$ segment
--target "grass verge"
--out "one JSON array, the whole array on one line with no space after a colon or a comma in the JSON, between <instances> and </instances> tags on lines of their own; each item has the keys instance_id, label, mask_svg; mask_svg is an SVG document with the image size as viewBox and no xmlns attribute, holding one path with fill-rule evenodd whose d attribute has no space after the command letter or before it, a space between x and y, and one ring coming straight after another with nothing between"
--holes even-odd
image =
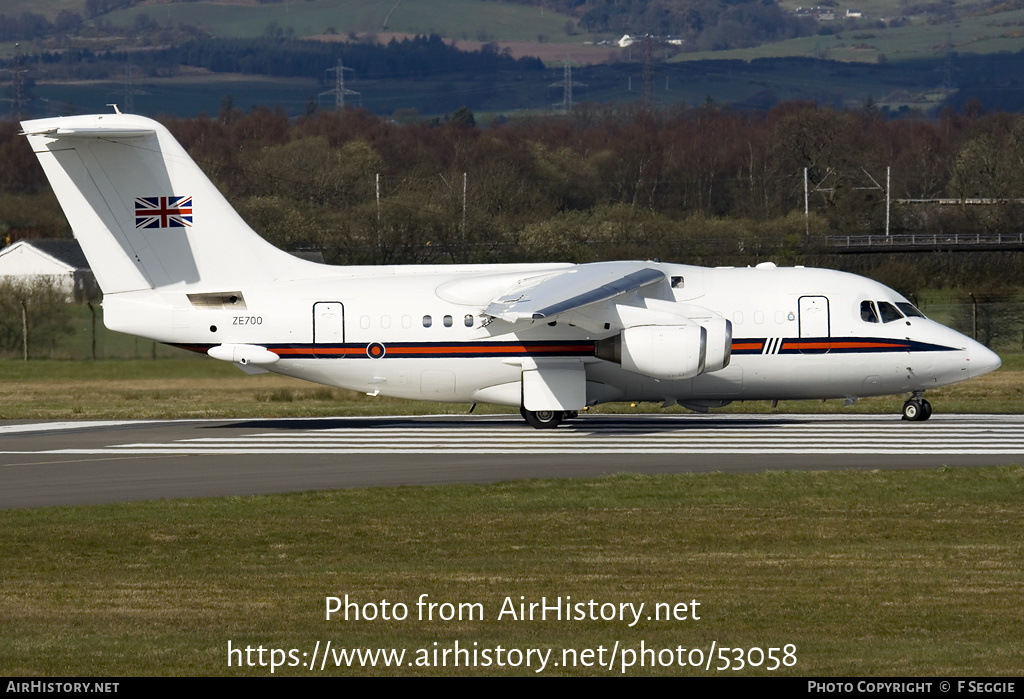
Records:
<instances>
[{"instance_id":1,"label":"grass verge","mask_svg":"<svg viewBox=\"0 0 1024 699\"><path fill-rule=\"evenodd\" d=\"M326 387L273 374L247 376L226 363L199 357L182 359L73 361L0 359L0 420L57 419L133 419L367 416L390 414L454 414L468 412L469 404L410 401L369 396L351 391ZM1006 354L1002 369L977 379L929 391L927 395L938 412L1015 413L1024 408L1024 354ZM784 401L774 410L766 401L734 403L723 412L899 413L903 400L902 395L860 400L852 406L844 406L842 401ZM598 406L593 412L642 412L661 411L659 404L645 403L634 405L626 403ZM478 409L494 412L516 412L511 408L488 406ZM676 406L662 412L688 412Z\"/></svg>"},{"instance_id":2,"label":"grass verge","mask_svg":"<svg viewBox=\"0 0 1024 699\"><path fill-rule=\"evenodd\" d=\"M764 667L714 673L691 667L627 668L626 674L774 674L839 676L1012 675L1019 673L1024 631L1018 605L1024 590L1024 467L872 472L767 472L759 474L622 475L592 480L543 480L489 485L375 489L0 512L0 664L8 675L270 675L270 667L228 667L228 644L311 652L316 641L342 647L405 649L402 667L328 669L314 674L532 674L538 667L430 668L415 666L419 649L471 648L552 649L544 674L621 674L623 654L613 669L563 666L563 649L626 649L763 648L795 645L795 664L770 672ZM507 597L515 604L570 597L575 602L646 604L640 622L497 618ZM408 620L325 620L325 596L347 596L360 604L405 603ZM428 602L478 604L483 619L417 619L416 601L426 593ZM699 620L648 621L652 604L695 602ZM309 675L305 667L276 667L275 675Z\"/></svg>"}]
</instances>

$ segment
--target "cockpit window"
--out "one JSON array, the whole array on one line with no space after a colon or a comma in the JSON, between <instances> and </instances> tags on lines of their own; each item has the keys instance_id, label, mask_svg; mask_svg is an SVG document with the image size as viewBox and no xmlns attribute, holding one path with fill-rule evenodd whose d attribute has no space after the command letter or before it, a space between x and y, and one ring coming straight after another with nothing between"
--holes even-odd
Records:
<instances>
[{"instance_id":1,"label":"cockpit window","mask_svg":"<svg viewBox=\"0 0 1024 699\"><path fill-rule=\"evenodd\" d=\"M862 321L873 323L878 323L879 321L873 302L869 301L862 301L860 307L860 313Z\"/></svg>"},{"instance_id":2,"label":"cockpit window","mask_svg":"<svg viewBox=\"0 0 1024 699\"><path fill-rule=\"evenodd\" d=\"M883 322L887 323L899 320L903 317L899 310L888 302L880 301L878 304L878 308Z\"/></svg>"},{"instance_id":3,"label":"cockpit window","mask_svg":"<svg viewBox=\"0 0 1024 699\"><path fill-rule=\"evenodd\" d=\"M897 302L896 305L903 313L907 317L914 317L927 318L924 314L912 304L907 302Z\"/></svg>"}]
</instances>

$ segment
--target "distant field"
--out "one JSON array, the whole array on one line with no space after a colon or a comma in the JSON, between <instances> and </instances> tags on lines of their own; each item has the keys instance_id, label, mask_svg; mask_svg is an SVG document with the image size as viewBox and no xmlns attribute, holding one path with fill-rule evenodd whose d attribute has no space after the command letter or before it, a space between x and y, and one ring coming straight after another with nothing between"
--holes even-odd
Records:
<instances>
[{"instance_id":1,"label":"distant field","mask_svg":"<svg viewBox=\"0 0 1024 699\"><path fill-rule=\"evenodd\" d=\"M867 26L834 34L800 38L751 48L727 51L682 53L670 60L675 62L708 59L750 59L793 56L827 58L832 60L877 63L881 54L889 61L923 58L944 54L951 50L966 53L984 54L1021 51L1024 47L1024 9L966 18L957 22L936 24L916 23L904 27L878 28Z\"/></svg>"},{"instance_id":2,"label":"distant field","mask_svg":"<svg viewBox=\"0 0 1024 699\"><path fill-rule=\"evenodd\" d=\"M397 4L395 0L366 0L359 2L352 0L289 0L280 4L289 4L288 12L295 13L307 7L323 4L343 5L346 10L360 18L359 7L366 7L366 16L376 19L385 17L388 11ZM26 11L39 13L53 18L61 10L66 9L84 14L85 0L3 0L2 13L19 14ZM837 12L844 12L849 7L855 7L870 16L896 16L902 13L906 3L901 0L863 0L836 7ZM816 3L799 0L782 0L778 3L783 7L791 10L801 6L812 6ZM230 0L232 5L257 8L264 4L256 0ZM944 5L958 6L963 5L978 5L977 0L945 0ZM162 8L167 4L164 0L152 0L147 4L151 9ZM426 3L421 0L407 0L401 4L418 5L423 8ZM506 4L496 0L476 0L477 3ZM179 0L178 4L200 4L184 0ZM557 14L544 9L542 14ZM442 2L430 2L436 8ZM542 12L541 8L533 8L538 13ZM214 4L209 0L205 0L205 4ZM416 9L421 13L424 9Z\"/></svg>"},{"instance_id":3,"label":"distant field","mask_svg":"<svg viewBox=\"0 0 1024 699\"><path fill-rule=\"evenodd\" d=\"M481 77L469 72L436 80L403 80L399 77L373 82L352 74L350 88L362 93L351 102L380 115L413 109L426 116L443 116L465 105L485 124L492 115L549 112L561 105L561 62L567 58L577 65L575 102L634 103L641 98L642 79L638 49L620 49L583 44L614 37L565 32L574 19L542 8L479 0L440 0L436 2L381 0L309 0L275 3L220 3L203 0L197 2L155 3L105 15L102 20L128 26L142 13L160 22L196 24L222 37L259 37L274 25L289 36L345 40L350 31L384 40L392 36L437 32L467 51L493 40L517 56L538 55L551 69L528 76L510 75ZM943 72L947 52L991 54L1024 50L1024 9L966 18L953 23L929 24L917 17L911 27L875 28L873 16L898 14L898 2L860 6L869 15L856 29L841 29L845 21L822 26L822 30L838 32L739 50L680 54L654 69L653 101L661 105L700 104L710 100L756 109L788 99L860 106L870 98L879 107L919 109L927 114L955 94L956 86L978 80L976 72L957 66ZM309 98L324 90L322 74L287 80L269 80L262 76L216 74L164 79L136 78L133 110L146 115L215 113L228 93L240 109L258 105L281 106L291 115L304 114ZM125 86L117 79L97 84L38 83L33 90L35 115L103 111L107 103L125 104ZM784 62L765 66L748 61L776 57L812 57L833 59L811 67ZM48 12L69 0L42 0L30 10ZM1004 95L991 97L997 108L1016 109ZM12 55L12 45L0 45L0 56ZM29 5L13 0L12 11ZM925 57L935 63L927 65L914 61ZM383 19L393 10L385 32Z\"/></svg>"},{"instance_id":4,"label":"distant field","mask_svg":"<svg viewBox=\"0 0 1024 699\"><path fill-rule=\"evenodd\" d=\"M60 11L65 10L76 12L85 17L85 0L4 0L0 6L0 14L19 15L25 12L31 12L43 15L52 20Z\"/></svg>"},{"instance_id":5,"label":"distant field","mask_svg":"<svg viewBox=\"0 0 1024 699\"><path fill-rule=\"evenodd\" d=\"M602 62L606 57L579 45L613 36L565 33L566 24L575 25L577 19L542 8L490 0L437 0L430 2L383 0L309 0L269 3L239 1L228 3L200 0L196 2L152 3L104 15L102 19L117 24L131 24L140 13L162 23L197 25L219 37L252 37L264 35L271 22L296 37L317 36L332 30L339 35L377 33L438 34L451 39L471 42L508 40L515 55L537 55L550 62L561 60L567 50L573 60L585 63ZM937 24L927 23L922 16L909 16L910 26L880 29L871 25L879 20L904 16L905 3L889 0L870 0L834 8L840 19L851 6L865 13L857 29L843 31L838 39L832 35L814 36L747 49L683 54L674 60L724 59L823 55L839 61L876 62L880 54L891 60L941 55L948 50L976 53L1014 52L1024 48L1024 10L1000 11ZM64 8L84 14L84 0L6 0L1 11L14 14L29 10L53 17ZM790 10L813 3L785 0L779 4ZM974 0L950 0L950 6L975 6ZM821 28L838 30L845 22L823 23ZM576 57L573 45L584 51ZM641 34L644 28L636 28L632 33Z\"/></svg>"},{"instance_id":6,"label":"distant field","mask_svg":"<svg viewBox=\"0 0 1024 699\"><path fill-rule=\"evenodd\" d=\"M261 37L270 23L275 21L284 31L291 27L296 37L322 34L332 27L337 33L390 31L418 34L434 33L451 38L536 40L539 34L553 38L564 36L564 25L573 18L537 7L476 0L433 0L429 2L382 0L305 0L301 1L255 5L225 4L205 1L137 7L104 15L104 19L117 24L127 24L143 13L162 23L197 25L219 37Z\"/></svg>"},{"instance_id":7,"label":"distant field","mask_svg":"<svg viewBox=\"0 0 1024 699\"><path fill-rule=\"evenodd\" d=\"M904 0L848 0L848 2L831 5L829 3L809 2L805 0L778 0L778 4L782 7L791 10L801 7L811 7L819 5L827 5L832 6L837 15L845 14L847 9L859 9L869 18L888 17L896 17L904 14L909 3ZM943 0L942 7L964 7L979 6L977 0Z\"/></svg>"},{"instance_id":8,"label":"distant field","mask_svg":"<svg viewBox=\"0 0 1024 699\"><path fill-rule=\"evenodd\" d=\"M575 23L574 18L533 7L475 0L445 0L429 3L408 2L397 4L385 31L383 20L396 5L392 0L308 0L290 9L287 3L259 5L229 5L207 2L138 7L109 14L105 18L115 23L131 23L138 14L145 13L162 22L197 24L219 37L262 36L270 22L275 22L283 29L292 28L296 37L322 35L330 28L343 35L353 30L361 34L377 32L434 33L456 40L529 42L515 45L516 55L540 55L547 61L560 60L558 44L576 45L609 37L583 34L565 35L566 22ZM1024 9L963 18L955 22L932 24L911 16L909 26L885 28L871 26L877 19L902 15L898 2L875 2L858 8L867 14L857 28L834 35L813 36L746 49L681 54L673 60L721 59L796 56L822 56L841 61L877 62L882 54L888 61L936 56L951 50L974 53L1014 52L1024 49ZM583 62L601 62L605 55L579 54ZM841 22L821 25L839 32ZM539 38L554 45L538 43ZM836 9L841 16L846 7Z\"/></svg>"},{"instance_id":9,"label":"distant field","mask_svg":"<svg viewBox=\"0 0 1024 699\"><path fill-rule=\"evenodd\" d=\"M502 51L507 50L514 58L531 57L539 58L547 64L561 66L566 59L574 65L587 65L600 64L621 60L626 52L616 46L600 46L593 43L588 44L572 43L570 37L563 37L560 42L556 36L551 41L505 40L494 40ZM456 38L447 38L446 42L466 52L480 51L486 42ZM385 45L393 39L400 41L415 35L388 32L376 34L377 42ZM346 42L352 40L346 34L312 36L308 38L324 41ZM360 34L356 40L363 41L368 35Z\"/></svg>"}]
</instances>

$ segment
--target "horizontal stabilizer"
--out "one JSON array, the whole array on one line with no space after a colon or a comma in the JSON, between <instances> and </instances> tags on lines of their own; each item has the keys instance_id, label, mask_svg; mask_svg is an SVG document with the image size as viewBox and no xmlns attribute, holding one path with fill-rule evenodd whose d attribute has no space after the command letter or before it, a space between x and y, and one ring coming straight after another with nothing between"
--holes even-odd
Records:
<instances>
[{"instance_id":1,"label":"horizontal stabilizer","mask_svg":"<svg viewBox=\"0 0 1024 699\"><path fill-rule=\"evenodd\" d=\"M154 134L155 129L137 128L126 128L113 126L109 127L75 128L53 127L35 130L24 130L20 135L32 136L69 137L92 138L123 138L142 137Z\"/></svg>"}]
</instances>

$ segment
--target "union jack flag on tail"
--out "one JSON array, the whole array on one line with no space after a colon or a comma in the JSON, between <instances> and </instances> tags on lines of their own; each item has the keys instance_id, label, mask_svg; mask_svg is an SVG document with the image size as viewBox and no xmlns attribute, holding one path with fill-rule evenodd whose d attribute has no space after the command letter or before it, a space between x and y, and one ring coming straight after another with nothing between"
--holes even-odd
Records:
<instances>
[{"instance_id":1,"label":"union jack flag on tail","mask_svg":"<svg viewBox=\"0 0 1024 699\"><path fill-rule=\"evenodd\" d=\"M192 196L170 196L168 197L139 197L135 199L135 220L137 229L191 227L193 222L192 205Z\"/></svg>"}]
</instances>

